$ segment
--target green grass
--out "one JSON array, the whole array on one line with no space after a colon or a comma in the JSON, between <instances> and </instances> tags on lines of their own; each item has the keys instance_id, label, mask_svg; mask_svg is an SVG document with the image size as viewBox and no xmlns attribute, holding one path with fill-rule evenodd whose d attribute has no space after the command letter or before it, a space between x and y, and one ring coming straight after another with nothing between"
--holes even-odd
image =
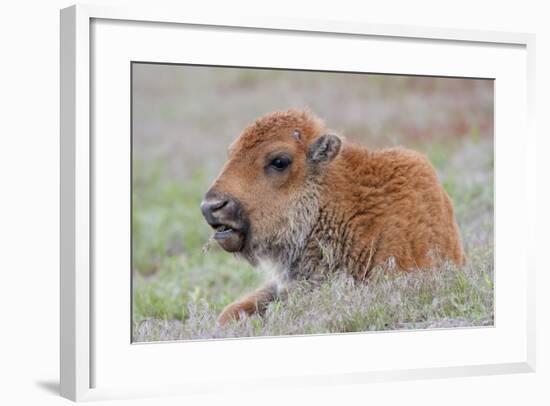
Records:
<instances>
[{"instance_id":1,"label":"green grass","mask_svg":"<svg viewBox=\"0 0 550 406\"><path fill-rule=\"evenodd\" d=\"M448 264L438 269L407 273L377 272L367 287L339 275L316 290L300 290L293 292L286 301L273 303L263 318L257 316L221 329L215 323L216 317L224 306L262 284L263 276L247 264L222 251L214 243L206 253L203 248L212 233L201 216L199 206L203 193L207 190L209 179L201 172L197 172L184 181L170 174L169 170L159 161L135 161L133 193L133 261L134 283L133 301L134 341L146 341L203 338L344 332L412 328L467 326L493 324L493 205L492 144L475 136L453 147L430 143L423 148L438 170L442 183L453 200L468 257L468 265L458 269Z\"/></svg>"}]
</instances>

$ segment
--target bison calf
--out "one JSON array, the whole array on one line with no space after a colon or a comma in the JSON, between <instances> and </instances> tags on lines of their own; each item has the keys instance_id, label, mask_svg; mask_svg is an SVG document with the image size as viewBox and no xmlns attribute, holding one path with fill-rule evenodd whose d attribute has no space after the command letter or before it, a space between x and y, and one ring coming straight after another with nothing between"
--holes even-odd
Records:
<instances>
[{"instance_id":1,"label":"bison calf","mask_svg":"<svg viewBox=\"0 0 550 406\"><path fill-rule=\"evenodd\" d=\"M439 183L433 167L423 155L406 149L396 148L373 151L345 141L327 131L322 121L308 113L291 110L266 115L247 127L229 149L229 157L220 174L206 194L200 208L206 220L215 231L214 238L222 248L245 259L255 266L262 266L271 270L273 279L264 287L227 307L219 317L219 324L257 312L262 312L269 303L291 288L296 281L319 281L329 272L345 272L363 281L372 267L387 264L401 270L430 267L443 258L460 265L465 260L451 201Z\"/></svg>"}]
</instances>

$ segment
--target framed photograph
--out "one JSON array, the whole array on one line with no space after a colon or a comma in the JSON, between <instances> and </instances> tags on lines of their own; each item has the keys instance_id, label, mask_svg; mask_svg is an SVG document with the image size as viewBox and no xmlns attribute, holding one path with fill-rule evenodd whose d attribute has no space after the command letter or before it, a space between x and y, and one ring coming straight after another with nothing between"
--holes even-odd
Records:
<instances>
[{"instance_id":1,"label":"framed photograph","mask_svg":"<svg viewBox=\"0 0 550 406\"><path fill-rule=\"evenodd\" d=\"M535 369L534 266L535 183L533 115L533 35L339 22L189 17L184 9L162 14L155 10L74 6L61 11L61 390L64 397L80 400L268 387L527 372Z\"/></svg>"}]
</instances>

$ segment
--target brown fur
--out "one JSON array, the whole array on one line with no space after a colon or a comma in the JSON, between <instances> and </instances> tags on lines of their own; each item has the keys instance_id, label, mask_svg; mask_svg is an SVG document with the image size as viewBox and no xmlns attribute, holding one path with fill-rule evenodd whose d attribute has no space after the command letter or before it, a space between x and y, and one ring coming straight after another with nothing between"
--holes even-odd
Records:
<instances>
[{"instance_id":1,"label":"brown fur","mask_svg":"<svg viewBox=\"0 0 550 406\"><path fill-rule=\"evenodd\" d=\"M346 272L359 280L364 280L375 265L388 265L404 271L435 266L439 261L447 259L459 265L465 261L451 200L439 183L434 168L424 156L416 152L400 148L371 151L361 146L347 142L340 143L340 138L328 134L321 120L308 113L291 110L264 116L248 127L230 147L228 161L211 189L235 197L240 202L250 223L250 230L245 247L237 254L254 264L273 268L274 282L226 308L220 317L220 323L262 310L272 300L291 287L294 281L318 281L329 272ZM283 173L271 173L265 169L271 158L282 152L292 156L292 164Z\"/></svg>"}]
</instances>

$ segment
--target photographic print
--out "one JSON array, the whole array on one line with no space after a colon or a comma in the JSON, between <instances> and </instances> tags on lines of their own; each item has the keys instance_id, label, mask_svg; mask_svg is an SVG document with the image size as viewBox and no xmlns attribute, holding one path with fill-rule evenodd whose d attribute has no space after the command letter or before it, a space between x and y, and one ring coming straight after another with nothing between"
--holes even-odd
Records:
<instances>
[{"instance_id":1,"label":"photographic print","mask_svg":"<svg viewBox=\"0 0 550 406\"><path fill-rule=\"evenodd\" d=\"M493 279L494 269L494 154L493 143L494 83L493 79L434 77L348 72L335 72L132 62L132 110L132 342L143 342L316 334L360 333L374 331L492 326L494 321Z\"/></svg>"}]
</instances>

